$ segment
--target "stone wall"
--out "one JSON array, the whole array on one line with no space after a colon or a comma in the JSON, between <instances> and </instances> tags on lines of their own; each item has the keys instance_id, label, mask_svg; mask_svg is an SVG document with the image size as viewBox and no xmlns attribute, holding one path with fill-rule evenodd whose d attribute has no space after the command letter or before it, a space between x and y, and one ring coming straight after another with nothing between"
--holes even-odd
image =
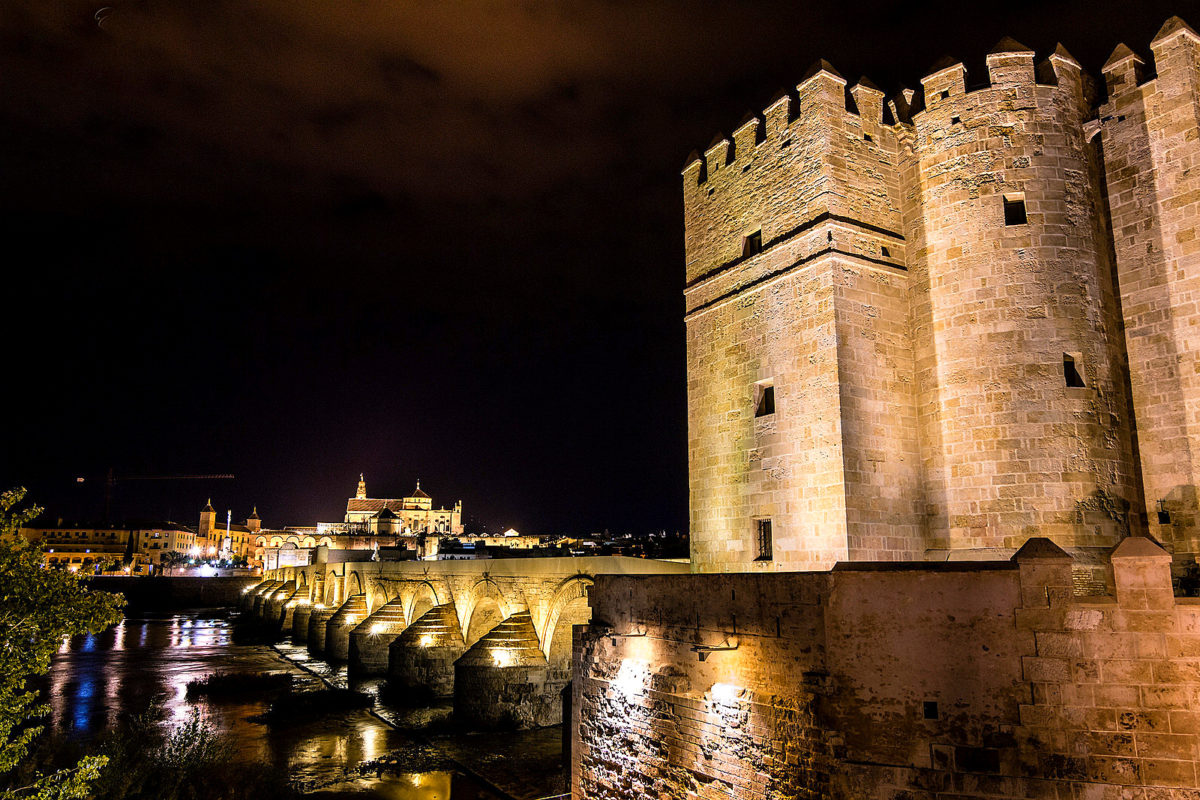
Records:
<instances>
[{"instance_id":1,"label":"stone wall","mask_svg":"<svg viewBox=\"0 0 1200 800\"><path fill-rule=\"evenodd\" d=\"M1138 58L1123 45L1104 69L1110 100L1097 110L1094 81L1061 46L1042 61L1015 40L1003 39L988 56L985 74L969 75L961 62L940 62L917 93L906 92L888 102L865 78L851 89L829 64L820 61L795 89L690 160L683 172L691 528L694 569L701 572L825 569L840 561L1008 557L1030 536L1047 536L1081 557L1079 572L1096 572L1095 558L1130 532L1153 532L1181 555L1199 550L1195 441L1200 440L1200 371L1196 367L1200 242L1196 235L1200 190L1192 165L1200 156L1200 36L1174 18L1153 42L1158 77L1146 82ZM760 548L758 532L770 520L774 547ZM775 398L772 412L760 403L768 388Z\"/></svg>"},{"instance_id":2,"label":"stone wall","mask_svg":"<svg viewBox=\"0 0 1200 800\"><path fill-rule=\"evenodd\" d=\"M1072 558L1046 539L1033 539L1009 562L851 566L830 572L598 578L592 592L593 622L577 630L573 720L572 786L576 800L641 796L668 798L816 798L888 800L973 798L1194 798L1200 752L1200 601L1172 597L1168 554L1147 538L1129 538L1111 555L1110 594L1080 599L1072 591Z\"/></svg>"}]
</instances>

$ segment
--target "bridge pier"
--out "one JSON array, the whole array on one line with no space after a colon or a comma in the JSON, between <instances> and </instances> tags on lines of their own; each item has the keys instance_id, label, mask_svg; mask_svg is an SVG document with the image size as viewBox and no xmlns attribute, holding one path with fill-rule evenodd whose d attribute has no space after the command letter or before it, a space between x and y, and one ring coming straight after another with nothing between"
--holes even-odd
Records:
<instances>
[{"instance_id":1,"label":"bridge pier","mask_svg":"<svg viewBox=\"0 0 1200 800\"><path fill-rule=\"evenodd\" d=\"M244 589L241 596L239 597L237 605L238 609L244 611L251 607L254 594L263 589L270 580L264 580L264 581Z\"/></svg>"},{"instance_id":2,"label":"bridge pier","mask_svg":"<svg viewBox=\"0 0 1200 800\"><path fill-rule=\"evenodd\" d=\"M252 612L254 608L254 601L263 593L278 587L282 583L279 581L265 581L252 588L243 596L242 601L239 605L240 609L246 612Z\"/></svg>"},{"instance_id":3,"label":"bridge pier","mask_svg":"<svg viewBox=\"0 0 1200 800\"><path fill-rule=\"evenodd\" d=\"M312 603L304 603L296 606L294 610L291 629L293 642L299 644L306 644L307 640L309 620L314 609Z\"/></svg>"},{"instance_id":4,"label":"bridge pier","mask_svg":"<svg viewBox=\"0 0 1200 800\"><path fill-rule=\"evenodd\" d=\"M262 589L254 593L249 610L254 616L261 616L261 610L266 599L276 590L284 586L284 582L280 581L272 581Z\"/></svg>"},{"instance_id":5,"label":"bridge pier","mask_svg":"<svg viewBox=\"0 0 1200 800\"><path fill-rule=\"evenodd\" d=\"M294 585L290 582L283 582L280 587L265 594L263 601L258 614L263 621L272 621L278 617L279 610L284 599L292 594L294 590Z\"/></svg>"},{"instance_id":6,"label":"bridge pier","mask_svg":"<svg viewBox=\"0 0 1200 800\"><path fill-rule=\"evenodd\" d=\"M325 644L325 657L330 660L348 660L351 632L367 615L367 603L365 594L357 594L348 598L330 618L326 625Z\"/></svg>"},{"instance_id":7,"label":"bridge pier","mask_svg":"<svg viewBox=\"0 0 1200 800\"><path fill-rule=\"evenodd\" d=\"M445 698L454 696L454 662L465 652L466 647L454 604L444 604L432 608L401 633L389 646L389 681L417 695Z\"/></svg>"},{"instance_id":8,"label":"bridge pier","mask_svg":"<svg viewBox=\"0 0 1200 800\"><path fill-rule=\"evenodd\" d=\"M348 660L352 671L363 674L386 674L388 670L389 644L407 628L402 598L397 598L381 606L354 629L350 635Z\"/></svg>"},{"instance_id":9,"label":"bridge pier","mask_svg":"<svg viewBox=\"0 0 1200 800\"><path fill-rule=\"evenodd\" d=\"M326 626L330 618L336 613L335 609L328 608L323 603L312 606L313 610L309 617L306 641L308 649L312 654L321 654L325 651Z\"/></svg>"},{"instance_id":10,"label":"bridge pier","mask_svg":"<svg viewBox=\"0 0 1200 800\"><path fill-rule=\"evenodd\" d=\"M290 637L292 633L295 612L298 607L303 606L307 606L308 600L302 597L303 590L297 590L288 601L284 603L280 612L280 618L279 620L281 632Z\"/></svg>"},{"instance_id":11,"label":"bridge pier","mask_svg":"<svg viewBox=\"0 0 1200 800\"><path fill-rule=\"evenodd\" d=\"M284 588L273 593L271 597L264 605L263 617L265 622L275 627L279 627L283 618L288 603L299 594L299 590L295 587L294 583L288 583Z\"/></svg>"},{"instance_id":12,"label":"bridge pier","mask_svg":"<svg viewBox=\"0 0 1200 800\"><path fill-rule=\"evenodd\" d=\"M463 654L454 664L454 713L457 721L473 728L494 729L529 729L562 723L562 690L564 681L550 681L550 665L542 650L530 613L521 610L500 623Z\"/></svg>"}]
</instances>

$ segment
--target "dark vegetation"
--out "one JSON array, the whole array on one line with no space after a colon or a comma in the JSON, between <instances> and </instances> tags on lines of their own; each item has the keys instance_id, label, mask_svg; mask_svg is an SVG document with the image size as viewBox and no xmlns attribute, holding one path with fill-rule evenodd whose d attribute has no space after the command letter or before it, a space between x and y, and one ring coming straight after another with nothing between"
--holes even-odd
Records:
<instances>
[{"instance_id":1,"label":"dark vegetation","mask_svg":"<svg viewBox=\"0 0 1200 800\"><path fill-rule=\"evenodd\" d=\"M172 727L163 725L164 713L160 707L153 707L144 714L127 718L95 741L84 743L44 736L29 767L45 767L63 763L74 763L84 756L107 758L107 763L89 788L88 800L295 800L301 796L284 771L262 764L233 767L233 742L204 722L196 711L182 724Z\"/></svg>"},{"instance_id":2,"label":"dark vegetation","mask_svg":"<svg viewBox=\"0 0 1200 800\"><path fill-rule=\"evenodd\" d=\"M216 672L188 682L185 695L190 702L203 697L211 700L238 699L248 696L257 698L267 693L290 692L293 686L294 678L291 674L275 672L236 673Z\"/></svg>"},{"instance_id":3,"label":"dark vegetation","mask_svg":"<svg viewBox=\"0 0 1200 800\"><path fill-rule=\"evenodd\" d=\"M304 722L316 717L332 713L340 713L351 710L369 708L374 705L374 698L368 693L348 689L330 688L310 692L292 693L272 703L266 712L255 720L270 725L284 725Z\"/></svg>"}]
</instances>

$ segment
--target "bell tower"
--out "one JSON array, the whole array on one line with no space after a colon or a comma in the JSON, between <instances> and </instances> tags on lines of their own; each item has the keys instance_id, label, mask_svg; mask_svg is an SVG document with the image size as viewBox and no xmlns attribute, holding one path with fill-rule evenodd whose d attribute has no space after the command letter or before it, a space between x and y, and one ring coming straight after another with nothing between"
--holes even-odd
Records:
<instances>
[{"instance_id":1,"label":"bell tower","mask_svg":"<svg viewBox=\"0 0 1200 800\"><path fill-rule=\"evenodd\" d=\"M363 474L360 472L360 479L357 486L356 499L367 499L367 493L365 481Z\"/></svg>"}]
</instances>

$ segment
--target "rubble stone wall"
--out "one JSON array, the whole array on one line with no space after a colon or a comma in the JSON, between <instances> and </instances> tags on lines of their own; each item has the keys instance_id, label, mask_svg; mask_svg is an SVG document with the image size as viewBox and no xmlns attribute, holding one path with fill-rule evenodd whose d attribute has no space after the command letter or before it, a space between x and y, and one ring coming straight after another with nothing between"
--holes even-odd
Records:
<instances>
[{"instance_id":1,"label":"rubble stone wall","mask_svg":"<svg viewBox=\"0 0 1200 800\"><path fill-rule=\"evenodd\" d=\"M573 709L572 786L576 800L641 796L668 798L816 798L887 800L981 798L1194 798L1200 752L1200 601L1172 596L1169 555L1147 538L1127 539L1111 556L1110 594L1080 599L1073 594L1071 557L1044 538L1033 539L1009 562L904 565L864 564L827 572L598 578L592 590L593 622L577 629Z\"/></svg>"}]
</instances>

